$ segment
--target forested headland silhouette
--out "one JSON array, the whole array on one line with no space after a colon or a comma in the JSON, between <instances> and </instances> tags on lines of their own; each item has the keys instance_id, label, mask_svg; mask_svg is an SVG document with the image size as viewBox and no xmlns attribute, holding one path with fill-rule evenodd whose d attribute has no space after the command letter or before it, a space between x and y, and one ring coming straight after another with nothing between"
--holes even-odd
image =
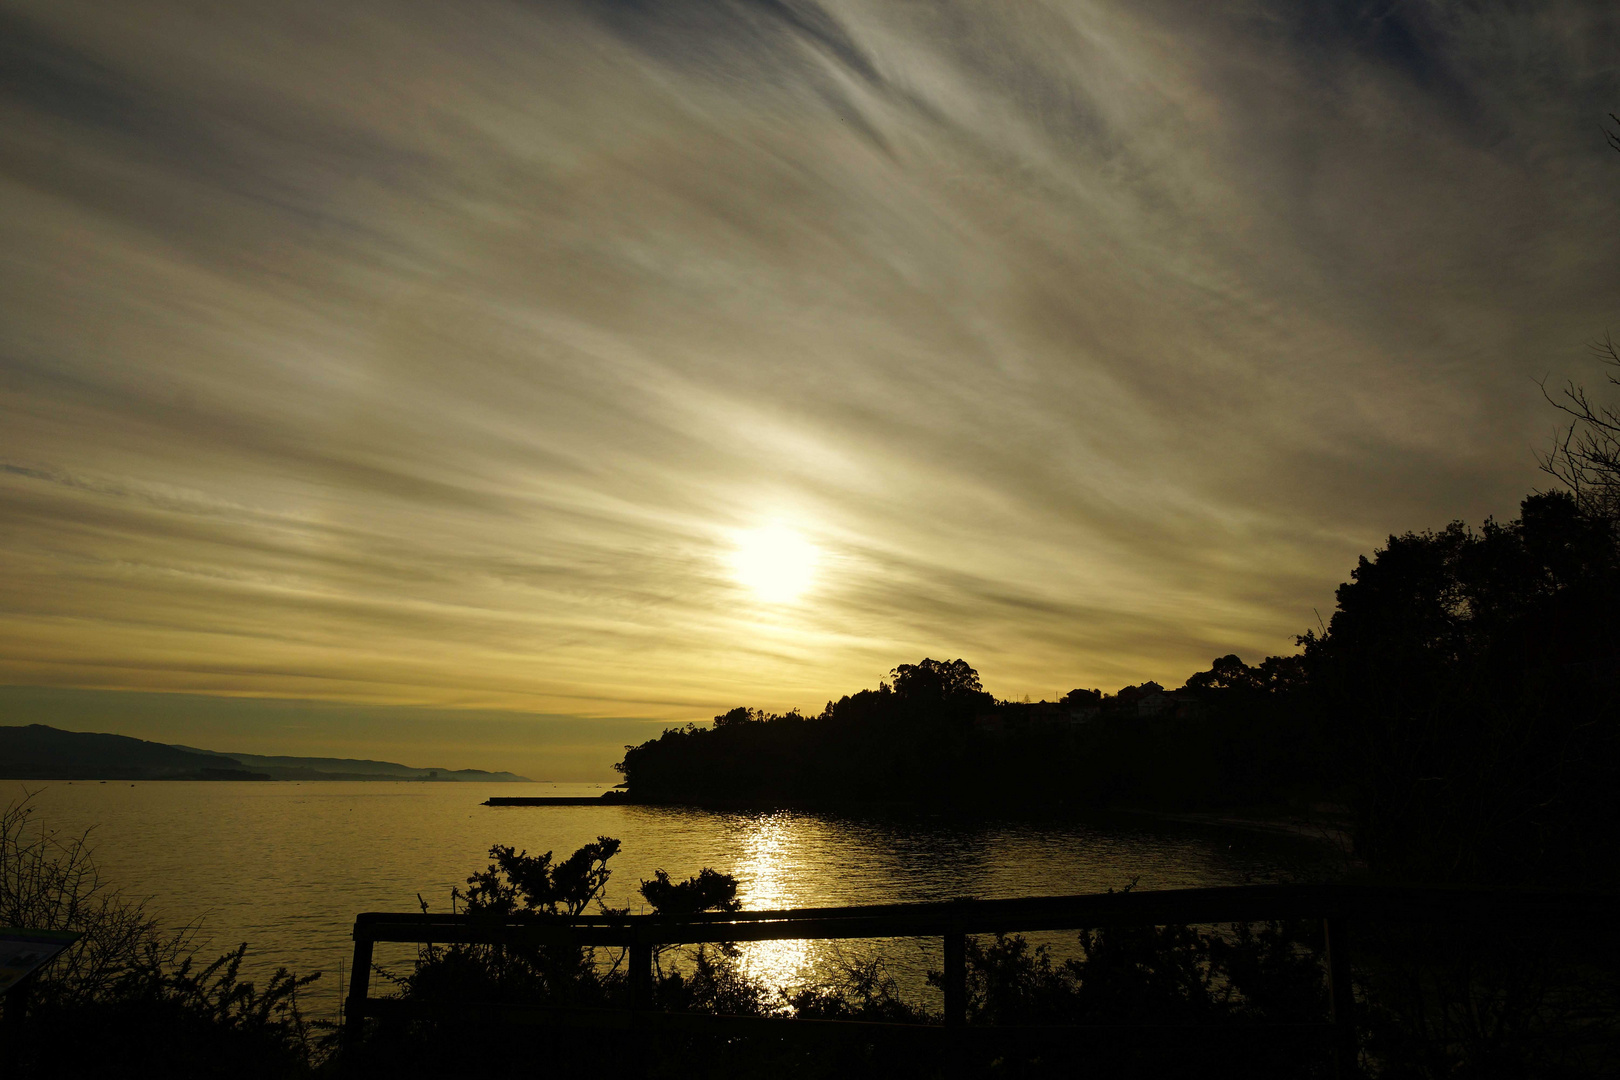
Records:
<instances>
[{"instance_id":1,"label":"forested headland silhouette","mask_svg":"<svg viewBox=\"0 0 1620 1080\"><path fill-rule=\"evenodd\" d=\"M1579 459L1567 438L1548 460L1549 470L1585 469L1582 484L1525 498L1515 520L1400 534L1353 569L1328 623L1298 636L1299 652L1250 665L1227 654L1171 691L1151 681L1110 693L1078 688L1055 702L1000 701L984 690L977 671L963 659L900 664L880 686L843 696L812 716L736 707L705 727L689 725L627 749L618 767L633 800L706 804L909 805L979 812L1088 810L1103 808L1340 810L1360 858L1381 873L1454 881L1526 882L1551 873L1564 884L1613 882L1620 806L1620 734L1615 723L1620 566L1612 446ZM1615 435L1583 418L1587 438Z\"/></svg>"}]
</instances>

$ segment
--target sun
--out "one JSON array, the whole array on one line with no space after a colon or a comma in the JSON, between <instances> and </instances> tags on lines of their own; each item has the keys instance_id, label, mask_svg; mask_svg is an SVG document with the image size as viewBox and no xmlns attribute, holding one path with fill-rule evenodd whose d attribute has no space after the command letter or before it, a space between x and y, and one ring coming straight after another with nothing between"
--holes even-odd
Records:
<instances>
[{"instance_id":1,"label":"sun","mask_svg":"<svg viewBox=\"0 0 1620 1080\"><path fill-rule=\"evenodd\" d=\"M813 582L818 553L815 547L792 529L774 524L738 534L733 559L734 573L737 581L751 589L759 600L770 602L791 602L803 595Z\"/></svg>"}]
</instances>

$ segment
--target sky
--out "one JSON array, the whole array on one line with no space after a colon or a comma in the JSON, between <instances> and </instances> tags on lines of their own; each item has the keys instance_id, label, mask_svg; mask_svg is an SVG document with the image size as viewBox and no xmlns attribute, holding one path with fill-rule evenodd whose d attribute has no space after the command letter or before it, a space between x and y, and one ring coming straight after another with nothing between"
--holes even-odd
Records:
<instances>
[{"instance_id":1,"label":"sky","mask_svg":"<svg viewBox=\"0 0 1620 1080\"><path fill-rule=\"evenodd\" d=\"M999 698L1182 680L1227 652L1257 663L1332 612L1334 587L1390 534L1515 514L1557 425L1537 382L1601 382L1588 345L1620 325L1620 160L1602 134L1620 103L1620 12L1599 3L712 1L208 4L0 2L0 723L41 722L244 752L377 757L573 780L608 779L623 744L742 705L813 710L923 657L968 659ZM779 556L790 587L762 587L750 565Z\"/></svg>"}]
</instances>

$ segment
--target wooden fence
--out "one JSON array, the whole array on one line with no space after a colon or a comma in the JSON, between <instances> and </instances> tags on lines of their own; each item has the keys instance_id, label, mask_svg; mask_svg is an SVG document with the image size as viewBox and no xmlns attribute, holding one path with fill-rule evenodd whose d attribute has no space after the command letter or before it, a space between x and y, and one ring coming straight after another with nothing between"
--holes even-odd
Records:
<instances>
[{"instance_id":1,"label":"wooden fence","mask_svg":"<svg viewBox=\"0 0 1620 1080\"><path fill-rule=\"evenodd\" d=\"M1332 1046L1341 1076L1355 1072L1357 1038L1351 987L1348 932L1351 922L1488 923L1499 920L1613 919L1619 898L1609 894L1345 885L1265 885L1003 899L697 914L686 916L535 916L502 920L463 915L361 913L355 921L352 978L343 1013L350 1031L364 1018L400 1014L425 1018L465 1012L522 1023L739 1033L858 1034L882 1031L884 1038L981 1038L1013 1035L1025 1039L1073 1037L1077 1027L1011 1029L967 1024L965 947L967 935L1125 926L1214 924L1308 919L1322 921L1331 1016L1325 1023L1210 1025L1210 1035L1240 1027L1245 1033L1326 1042ZM681 1014L651 1009L654 946L727 942L940 937L943 943L943 1026ZM368 996L374 942L514 944L620 948L628 951L629 1000L625 1009L538 1008L464 1003L456 1006Z\"/></svg>"}]
</instances>

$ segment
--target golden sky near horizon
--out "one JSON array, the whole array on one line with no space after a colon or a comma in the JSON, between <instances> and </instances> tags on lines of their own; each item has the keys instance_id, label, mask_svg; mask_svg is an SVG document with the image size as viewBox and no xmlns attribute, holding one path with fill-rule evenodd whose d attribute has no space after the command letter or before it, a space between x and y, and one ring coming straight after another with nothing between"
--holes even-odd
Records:
<instances>
[{"instance_id":1,"label":"golden sky near horizon","mask_svg":"<svg viewBox=\"0 0 1620 1080\"><path fill-rule=\"evenodd\" d=\"M747 2L89 4L9 2L0 16L0 685L323 702L370 711L364 741L335 721L288 732L231 710L180 735L161 710L106 694L83 725L228 750L389 757L387 715L438 763L563 777L605 775L626 730L707 718L736 704L813 709L924 656L969 659L999 697L1182 679L1217 655L1287 653L1355 563L1389 533L1515 513L1555 424L1535 380L1593 377L1585 343L1620 325L1620 168L1600 125L1620 104L1615 12L1606 4L1310 4Z\"/></svg>"}]
</instances>

